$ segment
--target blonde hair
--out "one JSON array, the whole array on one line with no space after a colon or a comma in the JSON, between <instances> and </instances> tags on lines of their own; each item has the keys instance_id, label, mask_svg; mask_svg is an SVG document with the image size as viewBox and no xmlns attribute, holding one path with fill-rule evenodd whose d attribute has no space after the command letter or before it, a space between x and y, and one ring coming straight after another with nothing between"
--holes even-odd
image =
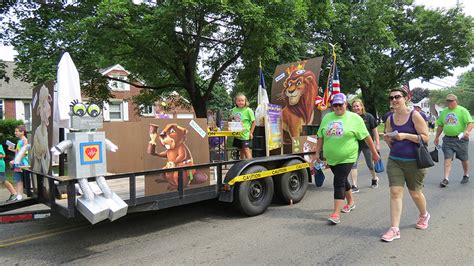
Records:
<instances>
[{"instance_id":1,"label":"blonde hair","mask_svg":"<svg viewBox=\"0 0 474 266\"><path fill-rule=\"evenodd\" d=\"M352 101L351 105L353 108L353 104L357 102L360 103L362 112L364 115L366 112L365 107L361 99L354 99L356 100Z\"/></svg>"},{"instance_id":2,"label":"blonde hair","mask_svg":"<svg viewBox=\"0 0 474 266\"><path fill-rule=\"evenodd\" d=\"M237 98L242 97L245 99L245 107L248 107L249 106L249 102L246 96L242 93L237 93L237 94L234 99L234 105L236 102Z\"/></svg>"}]
</instances>

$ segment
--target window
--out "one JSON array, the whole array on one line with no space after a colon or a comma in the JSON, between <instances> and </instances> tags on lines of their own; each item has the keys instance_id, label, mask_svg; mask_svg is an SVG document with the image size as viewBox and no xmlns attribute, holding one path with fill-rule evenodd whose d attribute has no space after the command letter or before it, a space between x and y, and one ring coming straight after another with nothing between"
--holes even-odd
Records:
<instances>
[{"instance_id":1,"label":"window","mask_svg":"<svg viewBox=\"0 0 474 266\"><path fill-rule=\"evenodd\" d=\"M154 116L155 114L155 110L154 106L152 106L146 105L148 106L141 105L140 108L142 117L143 116Z\"/></svg>"},{"instance_id":2,"label":"window","mask_svg":"<svg viewBox=\"0 0 474 266\"><path fill-rule=\"evenodd\" d=\"M129 84L115 80L109 80L109 87L114 91L126 91L130 90L129 88ZM111 76L114 78L127 81L127 77L123 76Z\"/></svg>"},{"instance_id":3,"label":"window","mask_svg":"<svg viewBox=\"0 0 474 266\"><path fill-rule=\"evenodd\" d=\"M31 109L32 107L30 102L23 102L24 106L24 122L27 130L30 131L31 131L32 123L32 111Z\"/></svg>"},{"instance_id":4,"label":"window","mask_svg":"<svg viewBox=\"0 0 474 266\"><path fill-rule=\"evenodd\" d=\"M109 109L110 119L113 120L122 120L122 104L120 103L110 103L109 105Z\"/></svg>"},{"instance_id":5,"label":"window","mask_svg":"<svg viewBox=\"0 0 474 266\"><path fill-rule=\"evenodd\" d=\"M4 118L4 110L3 112L4 108L4 103L2 99L0 99L0 120L3 120Z\"/></svg>"}]
</instances>

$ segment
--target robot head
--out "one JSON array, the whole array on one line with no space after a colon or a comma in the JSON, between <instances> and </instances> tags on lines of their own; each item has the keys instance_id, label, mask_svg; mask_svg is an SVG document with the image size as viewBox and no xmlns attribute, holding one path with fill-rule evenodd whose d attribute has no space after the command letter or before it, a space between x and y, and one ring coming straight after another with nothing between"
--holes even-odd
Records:
<instances>
[{"instance_id":1,"label":"robot head","mask_svg":"<svg viewBox=\"0 0 474 266\"><path fill-rule=\"evenodd\" d=\"M83 130L89 130L93 129L102 128L103 124L103 118L102 114L101 109L97 104L92 103L87 105L76 100L72 101L70 106L71 126L72 129Z\"/></svg>"}]
</instances>

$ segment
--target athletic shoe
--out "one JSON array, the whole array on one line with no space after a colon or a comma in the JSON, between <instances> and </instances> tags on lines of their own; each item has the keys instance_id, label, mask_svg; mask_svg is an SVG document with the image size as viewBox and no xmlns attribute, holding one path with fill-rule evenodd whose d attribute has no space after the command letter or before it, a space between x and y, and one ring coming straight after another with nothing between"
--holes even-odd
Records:
<instances>
[{"instance_id":1,"label":"athletic shoe","mask_svg":"<svg viewBox=\"0 0 474 266\"><path fill-rule=\"evenodd\" d=\"M17 201L21 201L23 198L21 194L18 194L16 198Z\"/></svg>"},{"instance_id":2,"label":"athletic shoe","mask_svg":"<svg viewBox=\"0 0 474 266\"><path fill-rule=\"evenodd\" d=\"M440 184L441 187L447 187L449 184L449 180L447 179L445 179L441 181Z\"/></svg>"},{"instance_id":3,"label":"athletic shoe","mask_svg":"<svg viewBox=\"0 0 474 266\"><path fill-rule=\"evenodd\" d=\"M460 181L461 184L465 184L469 182L469 176L463 176L461 183Z\"/></svg>"},{"instance_id":4,"label":"athletic shoe","mask_svg":"<svg viewBox=\"0 0 474 266\"><path fill-rule=\"evenodd\" d=\"M395 227L391 227L380 239L386 242L390 242L396 239L399 239L400 237L400 232L399 228Z\"/></svg>"},{"instance_id":5,"label":"athletic shoe","mask_svg":"<svg viewBox=\"0 0 474 266\"><path fill-rule=\"evenodd\" d=\"M335 214L331 214L328 218L328 219L331 223L336 224L340 223L340 218L339 216Z\"/></svg>"},{"instance_id":6,"label":"athletic shoe","mask_svg":"<svg viewBox=\"0 0 474 266\"><path fill-rule=\"evenodd\" d=\"M353 185L352 184L351 190L352 188L352 193L358 193L359 191L358 187L357 187Z\"/></svg>"},{"instance_id":7,"label":"athletic shoe","mask_svg":"<svg viewBox=\"0 0 474 266\"><path fill-rule=\"evenodd\" d=\"M9 202L13 202L17 200L17 195L15 194L11 194L10 197L6 200L7 204Z\"/></svg>"},{"instance_id":8,"label":"athletic shoe","mask_svg":"<svg viewBox=\"0 0 474 266\"><path fill-rule=\"evenodd\" d=\"M379 179L378 178L376 179L372 179L372 182L371 187L375 189L376 188L378 188L378 183Z\"/></svg>"},{"instance_id":9,"label":"athletic shoe","mask_svg":"<svg viewBox=\"0 0 474 266\"><path fill-rule=\"evenodd\" d=\"M351 206L347 204L342 208L341 212L345 213L349 213L352 210L356 208L356 206L357 205L353 204Z\"/></svg>"},{"instance_id":10,"label":"athletic shoe","mask_svg":"<svg viewBox=\"0 0 474 266\"><path fill-rule=\"evenodd\" d=\"M419 229L424 230L428 228L428 222L430 218L430 214L428 212L425 216L421 215L419 217L417 224L416 223L416 228Z\"/></svg>"}]
</instances>

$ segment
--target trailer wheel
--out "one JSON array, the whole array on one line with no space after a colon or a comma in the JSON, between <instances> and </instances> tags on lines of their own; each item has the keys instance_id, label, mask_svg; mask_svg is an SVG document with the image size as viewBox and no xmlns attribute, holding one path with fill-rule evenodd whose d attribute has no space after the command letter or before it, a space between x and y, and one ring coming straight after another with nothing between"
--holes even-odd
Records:
<instances>
[{"instance_id":1,"label":"trailer wheel","mask_svg":"<svg viewBox=\"0 0 474 266\"><path fill-rule=\"evenodd\" d=\"M234 200L234 206L245 215L252 216L258 215L262 213L267 209L271 202L273 197L274 192L273 181L271 177L270 177L247 181L237 184L234 191L235 195ZM264 167L259 165L255 165L248 168L249 169L244 170L242 174L248 174L260 172L268 170Z\"/></svg>"},{"instance_id":2,"label":"trailer wheel","mask_svg":"<svg viewBox=\"0 0 474 266\"><path fill-rule=\"evenodd\" d=\"M306 192L308 184L308 173L306 169L301 169L295 171L289 172L275 177L275 193L278 199L285 203L289 204L290 202L295 203L299 202L304 196ZM283 166L289 166L301 163L300 160L293 159L283 164Z\"/></svg>"}]
</instances>

